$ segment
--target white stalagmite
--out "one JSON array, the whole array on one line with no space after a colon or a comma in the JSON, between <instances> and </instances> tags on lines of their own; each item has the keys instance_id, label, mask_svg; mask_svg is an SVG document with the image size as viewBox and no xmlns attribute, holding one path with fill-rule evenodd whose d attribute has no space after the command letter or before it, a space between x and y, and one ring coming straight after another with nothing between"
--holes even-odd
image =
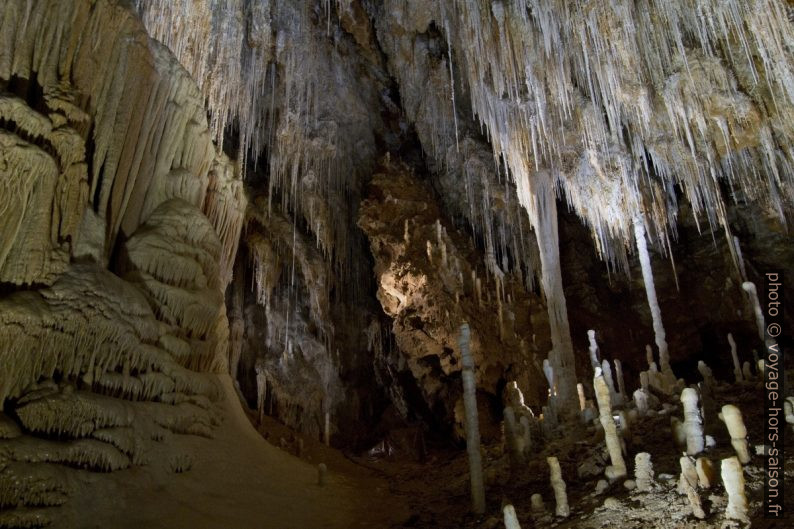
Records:
<instances>
[{"instance_id":1,"label":"white stalagmite","mask_svg":"<svg viewBox=\"0 0 794 529\"><path fill-rule=\"evenodd\" d=\"M470 476L472 507L473 513L482 514L485 510L485 496L480 447L480 438L477 405L476 400L476 374L473 355L470 349L470 329L468 323L463 323L460 328L459 344L461 352L462 364L463 393L465 412L465 424Z\"/></svg>"},{"instance_id":2,"label":"white stalagmite","mask_svg":"<svg viewBox=\"0 0 794 529\"><path fill-rule=\"evenodd\" d=\"M731 438L731 443L736 452L738 460L743 464L749 463L751 458L747 440L747 430L744 423L740 409L734 405L723 405L719 418L725 423Z\"/></svg>"},{"instance_id":3,"label":"white stalagmite","mask_svg":"<svg viewBox=\"0 0 794 529\"><path fill-rule=\"evenodd\" d=\"M634 391L633 396L634 402L638 412L641 417L645 417L647 414L649 409L648 406L648 402L647 393L641 388Z\"/></svg>"},{"instance_id":4,"label":"white stalagmite","mask_svg":"<svg viewBox=\"0 0 794 529\"><path fill-rule=\"evenodd\" d=\"M568 517L570 514L570 509L568 503L566 489L566 485L562 477L560 465L558 459L552 456L546 458L550 469L550 481L555 495L556 507L555 514L560 517Z\"/></svg>"},{"instance_id":5,"label":"white stalagmite","mask_svg":"<svg viewBox=\"0 0 794 529\"><path fill-rule=\"evenodd\" d=\"M612 481L620 478L626 476L627 470L623 457L622 450L615 423L613 418L610 395L609 389L599 368L593 381L599 410L599 419L604 431L606 444L610 457L611 465L607 467L605 473L606 477Z\"/></svg>"},{"instance_id":6,"label":"white stalagmite","mask_svg":"<svg viewBox=\"0 0 794 529\"><path fill-rule=\"evenodd\" d=\"M546 302L553 349L549 358L553 370L554 380L554 412L560 419L572 419L576 417L576 389L575 360L569 324L565 294L563 288L560 256L556 196L554 182L550 174L538 174L533 180L533 191L530 199L524 202L536 232L541 264L541 283Z\"/></svg>"},{"instance_id":7,"label":"white stalagmite","mask_svg":"<svg viewBox=\"0 0 794 529\"><path fill-rule=\"evenodd\" d=\"M794 430L794 397L787 397L784 403L784 407L785 419L787 423L791 425L793 432Z\"/></svg>"},{"instance_id":8,"label":"white stalagmite","mask_svg":"<svg viewBox=\"0 0 794 529\"><path fill-rule=\"evenodd\" d=\"M679 493L686 495L688 499L694 516L700 519L706 518L703 510L700 498L697 492L698 478L697 472L693 463L692 459L687 456L684 456L679 459L681 471L678 488Z\"/></svg>"},{"instance_id":9,"label":"white stalagmite","mask_svg":"<svg viewBox=\"0 0 794 529\"><path fill-rule=\"evenodd\" d=\"M702 377L705 384L708 388L714 388L716 384L712 370L702 361L698 361L698 370Z\"/></svg>"},{"instance_id":10,"label":"white stalagmite","mask_svg":"<svg viewBox=\"0 0 794 529\"><path fill-rule=\"evenodd\" d=\"M742 465L736 456L731 458L723 459L721 463L721 475L724 486L728 495L728 503L726 509L726 516L728 519L737 520L745 523L749 522L748 513L748 504L745 492L745 482Z\"/></svg>"},{"instance_id":11,"label":"white stalagmite","mask_svg":"<svg viewBox=\"0 0 794 529\"><path fill-rule=\"evenodd\" d=\"M516 513L514 506L510 504L506 504L503 508L504 521L505 529L521 529Z\"/></svg>"},{"instance_id":12,"label":"white stalagmite","mask_svg":"<svg viewBox=\"0 0 794 529\"><path fill-rule=\"evenodd\" d=\"M645 225L642 217L636 217L633 222L635 238L649 307L651 314L656 343L659 353L661 371L668 385L670 379L675 380L670 364L668 348L665 331L662 320L661 311L658 303L650 257L647 246Z\"/></svg>"},{"instance_id":13,"label":"white stalagmite","mask_svg":"<svg viewBox=\"0 0 794 529\"><path fill-rule=\"evenodd\" d=\"M738 356L736 344L731 333L728 333L727 337L730 347L734 370L733 370L736 382L743 382L744 379L740 363Z\"/></svg>"},{"instance_id":14,"label":"white stalagmite","mask_svg":"<svg viewBox=\"0 0 794 529\"><path fill-rule=\"evenodd\" d=\"M650 454L646 452L641 452L635 455L635 479L637 491L646 492L652 489L654 482L654 472Z\"/></svg>"},{"instance_id":15,"label":"white stalagmite","mask_svg":"<svg viewBox=\"0 0 794 529\"><path fill-rule=\"evenodd\" d=\"M595 335L595 330L588 330L587 332L589 344L589 349L588 347L592 367L594 369L601 366L601 363L599 359L599 348L596 342Z\"/></svg>"},{"instance_id":16,"label":"white stalagmite","mask_svg":"<svg viewBox=\"0 0 794 529\"><path fill-rule=\"evenodd\" d=\"M621 398L616 389L614 381L612 374L611 366L608 360L604 359L602 362L602 370L603 376L609 390L611 404L613 407L621 404Z\"/></svg>"},{"instance_id":17,"label":"white stalagmite","mask_svg":"<svg viewBox=\"0 0 794 529\"><path fill-rule=\"evenodd\" d=\"M699 398L696 390L692 388L685 388L681 394L681 400L684 411L684 427L686 438L686 453L690 455L696 455L702 452L705 447L705 442L703 430L703 423L699 405Z\"/></svg>"},{"instance_id":18,"label":"white stalagmite","mask_svg":"<svg viewBox=\"0 0 794 529\"><path fill-rule=\"evenodd\" d=\"M746 292L750 300L753 310L759 338L763 344L766 342L766 325L762 309L759 300L756 287L754 283L746 280L742 285L743 290Z\"/></svg>"}]
</instances>

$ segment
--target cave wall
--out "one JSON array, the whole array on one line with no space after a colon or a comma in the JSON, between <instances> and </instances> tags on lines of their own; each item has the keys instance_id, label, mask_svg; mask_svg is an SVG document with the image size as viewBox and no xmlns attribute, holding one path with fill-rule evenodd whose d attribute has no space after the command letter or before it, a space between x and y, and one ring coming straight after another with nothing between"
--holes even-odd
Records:
<instances>
[{"instance_id":1,"label":"cave wall","mask_svg":"<svg viewBox=\"0 0 794 529\"><path fill-rule=\"evenodd\" d=\"M76 486L72 468L108 472L148 463L178 473L190 467L190 456L164 448L175 434L212 437L219 420L214 404L222 393L211 373L228 371L228 328L223 293L230 278L246 205L239 168L213 145L201 95L195 83L167 49L150 38L130 6L112 1L30 2L12 0L0 6L0 210L4 211L0 225L0 396L2 400L0 450L0 526L35 527L48 525Z\"/></svg>"}]
</instances>

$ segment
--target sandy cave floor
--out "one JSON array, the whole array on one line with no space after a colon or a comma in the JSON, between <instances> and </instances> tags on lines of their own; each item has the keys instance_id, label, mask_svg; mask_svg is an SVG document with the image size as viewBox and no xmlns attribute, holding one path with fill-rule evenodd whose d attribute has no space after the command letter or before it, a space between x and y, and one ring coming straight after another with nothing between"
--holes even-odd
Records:
<instances>
[{"instance_id":1,"label":"sandy cave floor","mask_svg":"<svg viewBox=\"0 0 794 529\"><path fill-rule=\"evenodd\" d=\"M238 402L230 378L224 375L221 379L225 392L223 401L224 421L213 440L192 436L173 436L170 448L195 454L189 471L177 474L159 465L144 465L108 474L78 471L74 493L62 508L51 527L75 529L177 529L308 529L315 528L342 529L387 527L406 510L399 498L389 493L387 482L370 471L341 474L330 461L328 483L323 487L317 486L317 467L269 444L254 429Z\"/></svg>"}]
</instances>

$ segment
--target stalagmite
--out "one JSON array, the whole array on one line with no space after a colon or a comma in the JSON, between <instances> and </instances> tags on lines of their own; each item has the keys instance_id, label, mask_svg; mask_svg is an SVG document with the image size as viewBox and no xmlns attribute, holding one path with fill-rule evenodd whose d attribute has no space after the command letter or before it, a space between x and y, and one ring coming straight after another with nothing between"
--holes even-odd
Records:
<instances>
[{"instance_id":1,"label":"stalagmite","mask_svg":"<svg viewBox=\"0 0 794 529\"><path fill-rule=\"evenodd\" d=\"M465 422L467 449L469 464L472 504L473 512L479 514L485 512L485 497L480 448L480 440L477 405L476 400L476 374L473 355L470 349L470 330L467 323L463 323L460 327L459 344L461 352L462 364L463 391L465 412Z\"/></svg>"},{"instance_id":2,"label":"stalagmite","mask_svg":"<svg viewBox=\"0 0 794 529\"><path fill-rule=\"evenodd\" d=\"M560 255L556 195L552 176L548 173L538 173L533 180L533 192L524 203L532 224L536 230L541 266L541 284L547 306L552 345L550 356L550 362L554 372L554 398L555 414L563 420L576 418L576 384L575 361L569 323L565 293L563 287Z\"/></svg>"},{"instance_id":3,"label":"stalagmite","mask_svg":"<svg viewBox=\"0 0 794 529\"><path fill-rule=\"evenodd\" d=\"M537 493L533 493L531 496L531 508L532 512L536 515L540 514L545 513L545 506L541 495Z\"/></svg>"},{"instance_id":4,"label":"stalagmite","mask_svg":"<svg viewBox=\"0 0 794 529\"><path fill-rule=\"evenodd\" d=\"M621 395L619 395L617 391L615 386L611 368L610 364L606 359L602 361L602 370L603 376L609 390L610 399L612 407L618 406L622 404Z\"/></svg>"},{"instance_id":5,"label":"stalagmite","mask_svg":"<svg viewBox=\"0 0 794 529\"><path fill-rule=\"evenodd\" d=\"M745 361L742 366L742 371L743 379L746 381L751 381L754 377L753 373L752 372L751 364L749 361Z\"/></svg>"},{"instance_id":6,"label":"stalagmite","mask_svg":"<svg viewBox=\"0 0 794 529\"><path fill-rule=\"evenodd\" d=\"M625 400L626 396L626 390L621 361L616 359L614 362L615 364L616 375L618 387L619 399L621 403Z\"/></svg>"},{"instance_id":7,"label":"stalagmite","mask_svg":"<svg viewBox=\"0 0 794 529\"><path fill-rule=\"evenodd\" d=\"M785 418L786 422L791 425L793 432L794 430L794 397L787 397L784 402L784 406Z\"/></svg>"},{"instance_id":8,"label":"stalagmite","mask_svg":"<svg viewBox=\"0 0 794 529\"><path fill-rule=\"evenodd\" d=\"M745 492L745 480L741 463L735 456L730 458L723 459L721 463L721 475L728 497L728 503L726 509L726 516L728 519L737 520L745 523L749 522L748 513L748 504Z\"/></svg>"},{"instance_id":9,"label":"stalagmite","mask_svg":"<svg viewBox=\"0 0 794 529\"><path fill-rule=\"evenodd\" d=\"M646 492L652 489L654 482L654 472L650 454L646 452L641 452L635 455L635 467L634 471L635 475L635 481L637 490L641 492Z\"/></svg>"},{"instance_id":10,"label":"stalagmite","mask_svg":"<svg viewBox=\"0 0 794 529\"><path fill-rule=\"evenodd\" d=\"M258 419L260 424L263 422L265 413L265 405L267 382L266 374L260 365L256 365L257 405Z\"/></svg>"},{"instance_id":11,"label":"stalagmite","mask_svg":"<svg viewBox=\"0 0 794 529\"><path fill-rule=\"evenodd\" d=\"M591 364L594 370L602 365L599 359L599 349L595 337L595 330L588 330L587 332L589 343L589 352Z\"/></svg>"},{"instance_id":12,"label":"stalagmite","mask_svg":"<svg viewBox=\"0 0 794 529\"><path fill-rule=\"evenodd\" d=\"M323 438L325 446L330 446L330 412L326 411L324 415L324 425L323 434L324 432Z\"/></svg>"},{"instance_id":13,"label":"stalagmite","mask_svg":"<svg viewBox=\"0 0 794 529\"><path fill-rule=\"evenodd\" d=\"M506 504L503 508L504 521L505 529L521 529L515 510L514 506L510 504Z\"/></svg>"},{"instance_id":14,"label":"stalagmite","mask_svg":"<svg viewBox=\"0 0 794 529\"><path fill-rule=\"evenodd\" d=\"M531 452L532 444L530 419L527 415L522 415L519 422L521 433L521 451L525 458L529 456Z\"/></svg>"},{"instance_id":15,"label":"stalagmite","mask_svg":"<svg viewBox=\"0 0 794 529\"><path fill-rule=\"evenodd\" d=\"M610 456L611 465L606 468L605 475L611 481L626 476L627 472L617 431L612 412L611 402L609 389L599 368L593 381L599 410L599 419L604 431L607 448Z\"/></svg>"},{"instance_id":16,"label":"stalagmite","mask_svg":"<svg viewBox=\"0 0 794 529\"><path fill-rule=\"evenodd\" d=\"M567 499L566 486L561 474L561 470L558 459L552 456L546 458L550 469L550 481L554 492L556 503L556 507L555 514L560 517L568 517L570 514L570 510Z\"/></svg>"},{"instance_id":17,"label":"stalagmite","mask_svg":"<svg viewBox=\"0 0 794 529\"><path fill-rule=\"evenodd\" d=\"M686 438L686 453L690 455L696 455L702 452L705 447L705 442L703 430L703 423L700 410L698 395L696 390L691 388L685 388L681 394L681 400L684 411L684 427Z\"/></svg>"},{"instance_id":18,"label":"stalagmite","mask_svg":"<svg viewBox=\"0 0 794 529\"><path fill-rule=\"evenodd\" d=\"M741 412L738 407L729 404L722 407L719 417L725 424L731 438L731 443L736 452L738 460L743 464L749 463L751 459L747 439L747 430L744 424Z\"/></svg>"},{"instance_id":19,"label":"stalagmite","mask_svg":"<svg viewBox=\"0 0 794 529\"><path fill-rule=\"evenodd\" d=\"M579 383L577 385L577 392L579 399L579 401L580 411L584 411L586 406L586 398L584 392L584 388L583 384Z\"/></svg>"},{"instance_id":20,"label":"stalagmite","mask_svg":"<svg viewBox=\"0 0 794 529\"><path fill-rule=\"evenodd\" d=\"M735 380L737 383L745 381L744 380L743 374L738 356L736 344L731 333L728 333L727 337L730 347L731 351L731 355L733 363Z\"/></svg>"},{"instance_id":21,"label":"stalagmite","mask_svg":"<svg viewBox=\"0 0 794 529\"><path fill-rule=\"evenodd\" d=\"M318 474L317 482L318 486L324 486L326 482L327 476L327 465L324 463L320 463L317 468L317 476Z\"/></svg>"},{"instance_id":22,"label":"stalagmite","mask_svg":"<svg viewBox=\"0 0 794 529\"><path fill-rule=\"evenodd\" d=\"M747 281L742 284L743 290L747 293L752 306L759 338L762 343L766 343L766 325L762 309L759 300L756 287L754 283ZM734 362L735 366L738 362L737 360Z\"/></svg>"},{"instance_id":23,"label":"stalagmite","mask_svg":"<svg viewBox=\"0 0 794 529\"><path fill-rule=\"evenodd\" d=\"M662 321L661 310L658 303L650 257L647 246L645 225L642 218L636 217L633 222L635 239L637 247L647 299L651 314L656 343L659 353L661 371L665 381L666 388L669 392L676 381L671 369L665 331Z\"/></svg>"},{"instance_id":24,"label":"stalagmite","mask_svg":"<svg viewBox=\"0 0 794 529\"><path fill-rule=\"evenodd\" d=\"M704 456L702 456L697 458L696 463L696 469L699 487L705 489L710 489L713 484L714 486L716 479L716 471L711 460Z\"/></svg>"},{"instance_id":25,"label":"stalagmite","mask_svg":"<svg viewBox=\"0 0 794 529\"><path fill-rule=\"evenodd\" d=\"M506 442L510 456L512 470L518 468L518 465L524 462L523 451L521 446L520 433L513 408L508 406L504 410L504 422Z\"/></svg>"},{"instance_id":26,"label":"stalagmite","mask_svg":"<svg viewBox=\"0 0 794 529\"><path fill-rule=\"evenodd\" d=\"M679 459L681 470L678 489L679 493L686 495L688 499L694 516L700 519L706 518L703 510L700 498L697 492L698 476L694 464L689 456L684 456Z\"/></svg>"},{"instance_id":27,"label":"stalagmite","mask_svg":"<svg viewBox=\"0 0 794 529\"><path fill-rule=\"evenodd\" d=\"M636 389L633 394L633 399L638 412L641 417L646 416L649 410L648 403L647 393L642 389Z\"/></svg>"},{"instance_id":28,"label":"stalagmite","mask_svg":"<svg viewBox=\"0 0 794 529\"><path fill-rule=\"evenodd\" d=\"M675 447L678 449L686 450L687 446L687 433L683 423L677 417L673 416L671 419L671 430Z\"/></svg>"},{"instance_id":29,"label":"stalagmite","mask_svg":"<svg viewBox=\"0 0 794 529\"><path fill-rule=\"evenodd\" d=\"M698 361L698 365L697 368L703 379L703 380L707 387L712 389L715 387L716 383L715 379L714 379L712 370L702 361Z\"/></svg>"}]
</instances>

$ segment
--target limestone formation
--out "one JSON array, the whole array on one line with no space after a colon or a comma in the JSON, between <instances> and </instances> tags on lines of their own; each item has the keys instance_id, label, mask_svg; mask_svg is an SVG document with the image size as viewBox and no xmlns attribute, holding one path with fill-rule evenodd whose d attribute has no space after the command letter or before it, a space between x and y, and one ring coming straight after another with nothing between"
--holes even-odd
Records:
<instances>
[{"instance_id":1,"label":"limestone formation","mask_svg":"<svg viewBox=\"0 0 794 529\"><path fill-rule=\"evenodd\" d=\"M749 463L751 459L747 438L747 430L744 423L741 412L737 406L728 404L723 406L719 417L725 424L731 438L731 443L737 455L738 460L743 464Z\"/></svg>"},{"instance_id":2,"label":"limestone formation","mask_svg":"<svg viewBox=\"0 0 794 529\"><path fill-rule=\"evenodd\" d=\"M521 529L515 510L514 505L508 504L503 507L503 512L505 529Z\"/></svg>"},{"instance_id":3,"label":"limestone formation","mask_svg":"<svg viewBox=\"0 0 794 529\"><path fill-rule=\"evenodd\" d=\"M756 287L754 283L747 281L741 284L743 289L747 294L752 307L759 339L762 343L766 343L766 326ZM738 367L738 360L734 357L734 368ZM732 353L735 346L732 344ZM733 341L731 336L728 341Z\"/></svg>"},{"instance_id":4,"label":"limestone formation","mask_svg":"<svg viewBox=\"0 0 794 529\"><path fill-rule=\"evenodd\" d=\"M615 364L616 375L618 387L619 398L618 400L622 403L625 399L627 394L624 379L622 365L620 361L616 359L614 362Z\"/></svg>"},{"instance_id":5,"label":"limestone formation","mask_svg":"<svg viewBox=\"0 0 794 529\"><path fill-rule=\"evenodd\" d=\"M705 447L705 442L703 430L703 422L700 410L698 394L696 390L691 388L685 388L681 394L681 401L683 406L684 416L684 421L683 425L686 438L686 453L690 455L696 455L701 453Z\"/></svg>"},{"instance_id":6,"label":"limestone formation","mask_svg":"<svg viewBox=\"0 0 794 529\"><path fill-rule=\"evenodd\" d=\"M737 520L745 523L749 521L748 516L748 505L745 493L745 480L742 465L736 456L731 458L723 459L721 463L721 475L724 486L728 496L728 502L725 514L728 519Z\"/></svg>"},{"instance_id":7,"label":"limestone formation","mask_svg":"<svg viewBox=\"0 0 794 529\"><path fill-rule=\"evenodd\" d=\"M731 355L733 363L733 370L736 383L743 382L744 378L740 362L738 357L736 344L731 334L732 333L728 333L728 340L730 347L731 351Z\"/></svg>"},{"instance_id":8,"label":"limestone formation","mask_svg":"<svg viewBox=\"0 0 794 529\"><path fill-rule=\"evenodd\" d=\"M594 386L598 403L600 423L604 431L606 443L612 465L607 467L605 472L606 476L610 481L618 479L625 476L627 472L615 423L612 413L612 409L609 388L600 370L596 370L596 375L594 379Z\"/></svg>"},{"instance_id":9,"label":"limestone formation","mask_svg":"<svg viewBox=\"0 0 794 529\"><path fill-rule=\"evenodd\" d=\"M696 464L696 470L698 478L698 484L701 489L710 489L716 482L716 470L711 460L705 456L697 457Z\"/></svg>"},{"instance_id":10,"label":"limestone formation","mask_svg":"<svg viewBox=\"0 0 794 529\"><path fill-rule=\"evenodd\" d=\"M470 330L468 324L464 323L460 328L459 342L463 367L462 373L466 416L466 436L471 488L472 508L473 512L480 514L485 511L485 499L480 448L480 440L476 396L475 370L473 357L470 347Z\"/></svg>"},{"instance_id":11,"label":"limestone formation","mask_svg":"<svg viewBox=\"0 0 794 529\"><path fill-rule=\"evenodd\" d=\"M587 332L589 344L589 351L590 359L592 366L594 370L599 367L601 367L601 362L599 358L599 349L595 339L595 330L588 330Z\"/></svg>"},{"instance_id":12,"label":"limestone formation","mask_svg":"<svg viewBox=\"0 0 794 529\"><path fill-rule=\"evenodd\" d=\"M654 484L654 473L650 454L646 452L640 452L635 457L635 466L634 470L636 487L639 492L646 492L651 490Z\"/></svg>"},{"instance_id":13,"label":"limestone formation","mask_svg":"<svg viewBox=\"0 0 794 529\"><path fill-rule=\"evenodd\" d=\"M698 361L698 370L702 377L705 384L707 388L714 388L716 384L712 370L702 361Z\"/></svg>"},{"instance_id":14,"label":"limestone formation","mask_svg":"<svg viewBox=\"0 0 794 529\"><path fill-rule=\"evenodd\" d=\"M678 492L687 496L693 515L697 518L701 519L705 518L705 513L703 510L700 498L697 492L698 476L694 465L692 459L687 456L682 456L680 460L681 473L679 481Z\"/></svg>"},{"instance_id":15,"label":"limestone formation","mask_svg":"<svg viewBox=\"0 0 794 529\"><path fill-rule=\"evenodd\" d=\"M556 504L555 514L559 517L568 517L570 514L570 509L568 503L566 489L566 485L562 477L559 462L556 457L547 457L547 462L550 469L550 480L552 488L554 492Z\"/></svg>"},{"instance_id":16,"label":"limestone formation","mask_svg":"<svg viewBox=\"0 0 794 529\"><path fill-rule=\"evenodd\" d=\"M536 515L541 514L545 512L545 506L541 495L536 493L531 495L531 506L532 512Z\"/></svg>"},{"instance_id":17,"label":"limestone formation","mask_svg":"<svg viewBox=\"0 0 794 529\"><path fill-rule=\"evenodd\" d=\"M787 397L784 403L784 407L785 419L788 424L792 425L792 430L794 430L794 397Z\"/></svg>"}]
</instances>

